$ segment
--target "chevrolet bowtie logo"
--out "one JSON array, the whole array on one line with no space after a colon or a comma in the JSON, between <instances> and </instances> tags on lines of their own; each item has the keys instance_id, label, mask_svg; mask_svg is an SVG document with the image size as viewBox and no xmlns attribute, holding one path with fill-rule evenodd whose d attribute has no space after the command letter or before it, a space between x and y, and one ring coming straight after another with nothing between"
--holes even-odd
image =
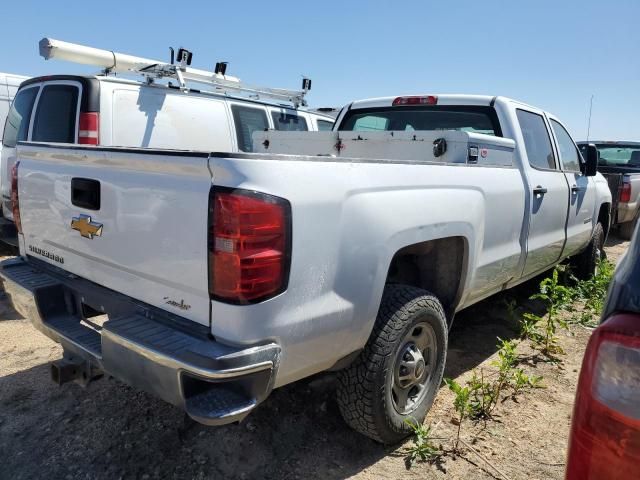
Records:
<instances>
[{"instance_id":1,"label":"chevrolet bowtie logo","mask_svg":"<svg viewBox=\"0 0 640 480\"><path fill-rule=\"evenodd\" d=\"M83 214L81 214L77 217L72 217L71 228L80 232L81 235L86 238L93 239L94 236L101 236L102 234L103 225L99 223L91 221L91 217Z\"/></svg>"}]
</instances>

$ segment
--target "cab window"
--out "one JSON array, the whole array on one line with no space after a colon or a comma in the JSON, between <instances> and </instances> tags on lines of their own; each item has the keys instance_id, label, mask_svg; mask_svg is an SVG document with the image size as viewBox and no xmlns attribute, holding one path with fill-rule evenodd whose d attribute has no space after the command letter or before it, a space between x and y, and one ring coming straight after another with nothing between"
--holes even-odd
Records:
<instances>
[{"instance_id":1,"label":"cab window","mask_svg":"<svg viewBox=\"0 0 640 480\"><path fill-rule=\"evenodd\" d=\"M37 105L32 134L32 141L63 143L76 143L76 124L78 112L78 104L79 90L76 86L68 85L54 85L44 86Z\"/></svg>"},{"instance_id":2,"label":"cab window","mask_svg":"<svg viewBox=\"0 0 640 480\"><path fill-rule=\"evenodd\" d=\"M284 131L308 131L308 126L305 118L297 115L281 112L271 112L275 130Z\"/></svg>"},{"instance_id":3,"label":"cab window","mask_svg":"<svg viewBox=\"0 0 640 480\"><path fill-rule=\"evenodd\" d=\"M11 107L6 120L3 136L3 145L9 147L15 147L17 142L27 140L28 133L31 114L38 91L40 87L31 87L19 91L14 100Z\"/></svg>"},{"instance_id":4,"label":"cab window","mask_svg":"<svg viewBox=\"0 0 640 480\"><path fill-rule=\"evenodd\" d=\"M529 164L534 168L546 170L555 169L555 159L549 134L542 116L534 113L518 109L517 116L524 140L525 147Z\"/></svg>"},{"instance_id":5,"label":"cab window","mask_svg":"<svg viewBox=\"0 0 640 480\"><path fill-rule=\"evenodd\" d=\"M268 129L268 120L265 110L239 105L232 105L231 108L234 120L236 131L238 146L239 150L245 152L253 152L253 147L252 134L256 131L264 131Z\"/></svg>"},{"instance_id":6,"label":"cab window","mask_svg":"<svg viewBox=\"0 0 640 480\"><path fill-rule=\"evenodd\" d=\"M580 171L580 164L578 151L570 136L563 126L551 118L551 125L557 140L559 152L560 160L564 170L578 172Z\"/></svg>"},{"instance_id":7,"label":"cab window","mask_svg":"<svg viewBox=\"0 0 640 480\"><path fill-rule=\"evenodd\" d=\"M329 121L323 120L317 120L317 125L318 131L331 131L333 128L334 123Z\"/></svg>"}]
</instances>

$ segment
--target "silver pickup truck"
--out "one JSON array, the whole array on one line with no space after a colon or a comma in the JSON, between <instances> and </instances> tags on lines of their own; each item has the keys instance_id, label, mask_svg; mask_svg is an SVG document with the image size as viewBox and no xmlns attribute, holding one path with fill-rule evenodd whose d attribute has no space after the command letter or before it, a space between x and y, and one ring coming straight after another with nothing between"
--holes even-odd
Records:
<instances>
[{"instance_id":1,"label":"silver pickup truck","mask_svg":"<svg viewBox=\"0 0 640 480\"><path fill-rule=\"evenodd\" d=\"M594 141L595 145L598 151L598 170L607 180L612 194L611 225L618 229L618 233L624 240L630 240L640 217L640 142L616 141ZM589 142L578 142L579 148L584 151L588 146Z\"/></svg>"},{"instance_id":2,"label":"silver pickup truck","mask_svg":"<svg viewBox=\"0 0 640 480\"><path fill-rule=\"evenodd\" d=\"M542 110L503 97L431 96L376 99L351 103L339 114L334 132L307 133L309 145L332 134L337 140L327 154L218 153L19 142L12 177L12 202L22 256L3 262L0 274L16 310L32 319L37 329L64 346L64 358L52 363L53 380L86 382L105 372L182 408L196 421L211 425L240 421L274 389L323 371L338 370L337 402L348 425L379 442L394 442L409 434L404 419L423 420L441 383L447 353L448 331L457 311L533 277L569 257L581 277L593 273L609 228L611 197L606 181L596 171L597 152L589 147L586 160L558 119Z\"/></svg>"}]
</instances>

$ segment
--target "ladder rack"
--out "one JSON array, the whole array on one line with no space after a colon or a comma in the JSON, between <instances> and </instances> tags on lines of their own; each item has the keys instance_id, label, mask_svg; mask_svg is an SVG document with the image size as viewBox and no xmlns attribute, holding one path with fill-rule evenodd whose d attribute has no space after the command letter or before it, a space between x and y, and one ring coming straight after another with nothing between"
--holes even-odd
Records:
<instances>
[{"instance_id":1,"label":"ladder rack","mask_svg":"<svg viewBox=\"0 0 640 480\"><path fill-rule=\"evenodd\" d=\"M179 63L168 63L107 50L103 50L44 37L39 43L40 54L45 60L56 59L100 67L105 74L120 73L133 73L143 75L149 84L158 79L170 78L176 80L183 91L188 91L187 82L202 84L214 87L214 93L223 93L234 92L244 94L257 99L266 98L293 103L295 108L307 105L305 97L311 87L311 80L303 78L303 88L299 90L290 90L256 86L245 84L235 77L219 73L196 69L189 66L191 62L191 53L183 49L179 49Z\"/></svg>"}]
</instances>

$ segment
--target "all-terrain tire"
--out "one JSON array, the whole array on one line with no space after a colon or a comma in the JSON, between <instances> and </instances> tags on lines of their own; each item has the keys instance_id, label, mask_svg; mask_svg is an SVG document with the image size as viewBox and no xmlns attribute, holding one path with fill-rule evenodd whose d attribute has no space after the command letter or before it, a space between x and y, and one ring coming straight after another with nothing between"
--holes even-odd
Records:
<instances>
[{"instance_id":1,"label":"all-terrain tire","mask_svg":"<svg viewBox=\"0 0 640 480\"><path fill-rule=\"evenodd\" d=\"M601 224L597 223L594 229L590 243L584 251L572 259L571 263L575 276L581 280L587 280L594 274L600 260L604 258L604 230Z\"/></svg>"},{"instance_id":2,"label":"all-terrain tire","mask_svg":"<svg viewBox=\"0 0 640 480\"><path fill-rule=\"evenodd\" d=\"M350 427L376 441L387 444L396 443L412 432L405 420L422 423L434 399L442 380L446 357L448 334L446 317L441 303L435 296L424 290L410 286L397 284L389 284L385 288L373 331L364 349L356 360L338 375L337 400L343 418ZM393 373L394 365L403 345L405 337L413 327L423 322L428 324L433 330L437 350L434 354L436 364L431 366L430 372L422 399L411 412L400 414L394 406L392 398Z\"/></svg>"}]
</instances>

